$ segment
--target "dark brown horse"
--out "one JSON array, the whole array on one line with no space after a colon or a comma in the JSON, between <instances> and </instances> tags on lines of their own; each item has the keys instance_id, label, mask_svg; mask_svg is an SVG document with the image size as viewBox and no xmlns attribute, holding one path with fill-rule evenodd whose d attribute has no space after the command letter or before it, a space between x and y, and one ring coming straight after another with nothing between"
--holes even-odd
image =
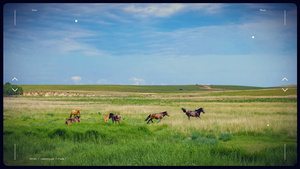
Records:
<instances>
[{"instance_id":1,"label":"dark brown horse","mask_svg":"<svg viewBox=\"0 0 300 169\"><path fill-rule=\"evenodd\" d=\"M74 122L80 122L80 116L76 116L75 118L70 118L66 120L66 124L69 125L73 123Z\"/></svg>"},{"instance_id":2,"label":"dark brown horse","mask_svg":"<svg viewBox=\"0 0 300 169\"><path fill-rule=\"evenodd\" d=\"M162 118L166 115L169 116L169 113L168 115L167 111L164 112L155 114L151 114L144 120L147 121L150 117L150 119L147 123L147 124L151 121L153 124L153 120L151 119L159 119L158 123L159 122L160 122Z\"/></svg>"},{"instance_id":3,"label":"dark brown horse","mask_svg":"<svg viewBox=\"0 0 300 169\"><path fill-rule=\"evenodd\" d=\"M187 114L185 115L187 115L189 120L190 120L190 117L197 117L195 118L199 117L201 120L200 114L202 111L204 115L205 113L204 108L200 108L194 111L186 111L186 109L182 108L183 112Z\"/></svg>"},{"instance_id":4,"label":"dark brown horse","mask_svg":"<svg viewBox=\"0 0 300 169\"><path fill-rule=\"evenodd\" d=\"M74 122L76 120L74 119L70 119L72 118L66 120L66 122L67 126L68 125Z\"/></svg>"},{"instance_id":5,"label":"dark brown horse","mask_svg":"<svg viewBox=\"0 0 300 169\"><path fill-rule=\"evenodd\" d=\"M80 122L80 116L77 116L74 118L76 122Z\"/></svg>"},{"instance_id":6,"label":"dark brown horse","mask_svg":"<svg viewBox=\"0 0 300 169\"><path fill-rule=\"evenodd\" d=\"M118 114L116 114L110 113L109 115L109 119L112 118L112 123L115 123L113 122L118 121L120 124L122 116Z\"/></svg>"}]
</instances>

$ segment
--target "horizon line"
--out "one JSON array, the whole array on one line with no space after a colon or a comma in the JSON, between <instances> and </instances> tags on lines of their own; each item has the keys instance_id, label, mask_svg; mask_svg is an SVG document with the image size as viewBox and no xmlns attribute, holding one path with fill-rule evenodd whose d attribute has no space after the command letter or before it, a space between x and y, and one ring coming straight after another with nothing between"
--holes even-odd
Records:
<instances>
[{"instance_id":1,"label":"horizon line","mask_svg":"<svg viewBox=\"0 0 300 169\"><path fill-rule=\"evenodd\" d=\"M277 87L295 86L297 86L297 84L292 84L276 86L272 86L264 87L260 86L242 85L222 85L218 84L214 85L210 84L184 84L186 85L180 84L170 84L166 85L162 84L158 85L144 85L126 84L127 85L121 84L10 84L13 85L40 85L38 86L46 85L50 85L57 86L61 85L68 86L237 86L254 87L268 88ZM4 83L3 85L5 85Z\"/></svg>"}]
</instances>

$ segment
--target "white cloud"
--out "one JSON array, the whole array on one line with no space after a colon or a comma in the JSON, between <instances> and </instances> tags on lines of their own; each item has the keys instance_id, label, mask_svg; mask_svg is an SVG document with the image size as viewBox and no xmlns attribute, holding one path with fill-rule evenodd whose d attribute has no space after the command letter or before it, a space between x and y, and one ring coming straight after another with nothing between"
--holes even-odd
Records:
<instances>
[{"instance_id":1,"label":"white cloud","mask_svg":"<svg viewBox=\"0 0 300 169\"><path fill-rule=\"evenodd\" d=\"M133 86L134 85L141 85L139 84L144 85L145 84L145 80L144 79L130 78L129 80L134 82Z\"/></svg>"},{"instance_id":2,"label":"white cloud","mask_svg":"<svg viewBox=\"0 0 300 169\"><path fill-rule=\"evenodd\" d=\"M196 55L228 55L228 54L232 55L256 53L276 53L289 50L292 46L289 44L296 44L296 25L293 24L296 19L292 20L291 15L289 24L283 27L283 21L278 16L271 19L267 18L261 18L256 20L256 22L250 21L244 21L241 23L225 25L219 25L185 28L175 30L166 32L158 31L149 31L144 33L143 39L145 39L143 42L147 48L147 52L143 51L144 53L162 57L171 60L172 58L193 56ZM250 37L255 36L255 39Z\"/></svg>"},{"instance_id":3,"label":"white cloud","mask_svg":"<svg viewBox=\"0 0 300 169\"><path fill-rule=\"evenodd\" d=\"M226 4L205 3L187 4L174 3L168 4L153 4L149 3L151 4L131 4L122 8L127 12L134 13L136 17L168 17L175 14L179 12L183 12L195 10L199 11L203 11L207 14L213 14L219 12L222 8L226 6Z\"/></svg>"},{"instance_id":4,"label":"white cloud","mask_svg":"<svg viewBox=\"0 0 300 169\"><path fill-rule=\"evenodd\" d=\"M138 6L134 4L133 4L126 7L123 9L128 12L135 13L140 17L147 17L151 16L160 17L166 17L170 16L178 11L180 11L186 5L182 4L147 4L143 5L139 4Z\"/></svg>"},{"instance_id":5,"label":"white cloud","mask_svg":"<svg viewBox=\"0 0 300 169\"><path fill-rule=\"evenodd\" d=\"M197 4L189 4L186 8L186 9L191 10L199 10L197 11L201 10L205 11L206 14L212 14L220 12L220 8L221 9L226 6L227 6L226 4L218 3L201 3Z\"/></svg>"},{"instance_id":6,"label":"white cloud","mask_svg":"<svg viewBox=\"0 0 300 169\"><path fill-rule=\"evenodd\" d=\"M71 79L73 80L75 84L78 84L80 80L81 82L82 78L79 76L73 76Z\"/></svg>"}]
</instances>

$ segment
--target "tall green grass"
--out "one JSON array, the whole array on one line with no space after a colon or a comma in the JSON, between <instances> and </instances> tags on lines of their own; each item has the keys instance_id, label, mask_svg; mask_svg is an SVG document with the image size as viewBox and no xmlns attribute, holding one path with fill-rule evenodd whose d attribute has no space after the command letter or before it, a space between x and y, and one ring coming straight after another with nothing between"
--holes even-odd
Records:
<instances>
[{"instance_id":1,"label":"tall green grass","mask_svg":"<svg viewBox=\"0 0 300 169\"><path fill-rule=\"evenodd\" d=\"M141 166L147 165L160 166L182 166L217 165L221 166L230 165L237 165L241 166L246 165L294 165L297 161L297 155L296 146L291 144L287 144L287 151L286 160L283 159L283 146L267 147L258 152L251 153L237 147L230 148L219 144L217 139L205 137L205 133L191 132L191 138L181 134L175 134L171 137L156 130L151 131L148 126L132 126L127 124L119 125L104 123L94 124L93 129L86 127L79 123L68 126L63 126L49 129L48 125L41 125L38 127L23 127L21 126L11 127L4 132L4 163L9 166L22 165L48 165L87 166L91 165L102 166L120 166L118 165L132 166L136 165ZM17 150L16 156L17 160L13 160L14 156L13 145L16 144ZM52 159L54 160L40 160L44 158ZM16 129L15 133L10 131ZM39 160L31 160L36 158Z\"/></svg>"},{"instance_id":2,"label":"tall green grass","mask_svg":"<svg viewBox=\"0 0 300 169\"><path fill-rule=\"evenodd\" d=\"M264 89L248 87L215 86L215 91L200 89L201 86L99 86L84 85L72 86L54 85L44 86L24 85L23 89L29 91L41 90L45 91L100 92L127 92L125 96L108 95L89 97L84 96L76 97L45 97L41 96L33 97L4 98L3 107L3 161L5 165L12 166L229 166L291 166L297 164L297 99L295 95L296 89L286 95L282 95L279 89ZM160 123L154 122L147 125L144 120L150 113L158 113L167 110L171 117L164 117ZM201 114L201 119L195 118L188 120L185 114L181 111L181 107L191 110L201 107L205 107L205 114ZM69 118L71 109L82 109L81 122L66 125L65 120ZM102 120L109 113L115 113L123 115L121 124L112 124L111 118L107 123ZM157 92L148 96L143 92ZM284 145L286 145L286 159L284 159ZM16 146L16 154L14 154L14 146ZM269 93L275 94L269 98ZM179 87L184 90L177 91ZM224 91L219 89L223 87Z\"/></svg>"}]
</instances>

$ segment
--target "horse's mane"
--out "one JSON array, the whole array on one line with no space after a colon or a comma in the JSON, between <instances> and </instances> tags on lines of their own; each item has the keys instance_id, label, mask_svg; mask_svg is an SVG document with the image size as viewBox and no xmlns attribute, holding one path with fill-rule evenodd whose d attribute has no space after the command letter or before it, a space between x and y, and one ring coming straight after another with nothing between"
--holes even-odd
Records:
<instances>
[{"instance_id":1,"label":"horse's mane","mask_svg":"<svg viewBox=\"0 0 300 169\"><path fill-rule=\"evenodd\" d=\"M198 113L204 110L202 109L204 108L200 108L196 110Z\"/></svg>"},{"instance_id":2,"label":"horse's mane","mask_svg":"<svg viewBox=\"0 0 300 169\"><path fill-rule=\"evenodd\" d=\"M168 112L166 111L163 112L159 114L166 114Z\"/></svg>"},{"instance_id":3,"label":"horse's mane","mask_svg":"<svg viewBox=\"0 0 300 169\"><path fill-rule=\"evenodd\" d=\"M109 114L109 119L113 117L115 115L112 113Z\"/></svg>"}]
</instances>

